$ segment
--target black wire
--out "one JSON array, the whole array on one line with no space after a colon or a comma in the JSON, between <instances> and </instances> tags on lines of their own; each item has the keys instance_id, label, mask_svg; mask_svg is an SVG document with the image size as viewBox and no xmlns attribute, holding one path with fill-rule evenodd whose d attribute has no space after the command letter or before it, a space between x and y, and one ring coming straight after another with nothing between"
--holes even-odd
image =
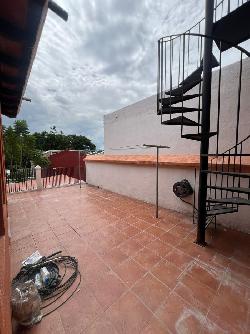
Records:
<instances>
[{"instance_id":1,"label":"black wire","mask_svg":"<svg viewBox=\"0 0 250 334\"><path fill-rule=\"evenodd\" d=\"M66 291L64 291L60 292L60 295L51 302L48 304L41 307L41 309L43 309L53 304L59 299L60 299L65 292ZM74 294L75 290L79 287L79 282L76 288L72 293L70 296L70 297ZM81 276L81 274L79 271L79 276ZM55 294L57 295L54 295L55 298L58 294ZM81 282L81 277L80 280Z\"/></svg>"},{"instance_id":2,"label":"black wire","mask_svg":"<svg viewBox=\"0 0 250 334\"><path fill-rule=\"evenodd\" d=\"M43 317L45 317L49 315L58 309L68 301L75 293L78 289L81 283L81 274L78 270L79 277L79 281L76 287L69 297L59 305L57 307L43 315ZM46 306L48 306L52 304L58 300L61 296L60 296L53 301L53 302Z\"/></svg>"},{"instance_id":3,"label":"black wire","mask_svg":"<svg viewBox=\"0 0 250 334\"><path fill-rule=\"evenodd\" d=\"M43 309L51 305L52 304L61 297L64 293L64 292L63 290L57 298L56 298L51 302L46 305L42 306L41 309ZM46 298L45 300L47 300Z\"/></svg>"},{"instance_id":4,"label":"black wire","mask_svg":"<svg viewBox=\"0 0 250 334\"><path fill-rule=\"evenodd\" d=\"M65 263L68 264L72 264L72 265L75 269L74 273L69 277L67 281L59 286L58 286L54 288L48 288L50 296L48 297L51 298L52 298L59 294L63 291L66 291L74 282L77 277L78 273L78 267L77 262L69 263L71 262ZM65 259L68 260L70 259ZM53 261L55 261L54 259ZM60 260L61 262L61 259ZM45 292L46 294L46 291Z\"/></svg>"},{"instance_id":5,"label":"black wire","mask_svg":"<svg viewBox=\"0 0 250 334\"><path fill-rule=\"evenodd\" d=\"M194 208L195 213L194 213L197 217L198 210L195 206L195 205L191 203L184 200L183 198L179 197L180 200L185 203L191 206L192 206L193 210Z\"/></svg>"},{"instance_id":6,"label":"black wire","mask_svg":"<svg viewBox=\"0 0 250 334\"><path fill-rule=\"evenodd\" d=\"M27 265L21 268L20 272L15 277L12 282L12 287L19 283L23 283L29 280L35 281L35 277L42 267L46 267L50 274L50 279L46 286L37 290L42 300L43 301L55 298L50 302L40 308L42 309L46 308L54 303L63 296L66 291L71 287L76 280L79 275L80 279L79 282L74 290L69 297L58 306L44 315L42 316L47 316L56 310L72 297L80 285L81 281L81 275L78 269L78 262L76 258L69 256L56 256L62 252L57 252L47 257L43 257L40 261L33 265ZM64 282L63 281L66 275L67 267L72 267L74 270L70 277ZM62 277L60 274L58 265L64 265L64 273Z\"/></svg>"}]
</instances>

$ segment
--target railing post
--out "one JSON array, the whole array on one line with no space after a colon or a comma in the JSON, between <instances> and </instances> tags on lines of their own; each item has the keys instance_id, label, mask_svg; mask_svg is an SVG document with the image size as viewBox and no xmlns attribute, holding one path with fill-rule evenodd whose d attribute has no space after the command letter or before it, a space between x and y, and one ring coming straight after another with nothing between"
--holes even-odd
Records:
<instances>
[{"instance_id":1,"label":"railing post","mask_svg":"<svg viewBox=\"0 0 250 334\"><path fill-rule=\"evenodd\" d=\"M212 66L212 50L213 40L210 38L205 38L204 44L203 67L203 76L202 99L201 141L200 152L200 168L199 183L198 206L198 217L197 238L196 242L200 245L206 245L205 239L206 219L206 208L207 186L207 174L202 172L202 170L208 170L208 161L209 143L210 121L211 90ZM213 30L213 20L214 0L206 0L205 11L205 35L212 36Z\"/></svg>"},{"instance_id":2,"label":"railing post","mask_svg":"<svg viewBox=\"0 0 250 334\"><path fill-rule=\"evenodd\" d=\"M160 218L158 217L159 209L159 148L157 145L156 150L157 148L156 166L156 218Z\"/></svg>"},{"instance_id":3,"label":"railing post","mask_svg":"<svg viewBox=\"0 0 250 334\"><path fill-rule=\"evenodd\" d=\"M38 164L35 168L35 173L37 186L37 190L42 190L43 188L41 174L41 168Z\"/></svg>"}]
</instances>

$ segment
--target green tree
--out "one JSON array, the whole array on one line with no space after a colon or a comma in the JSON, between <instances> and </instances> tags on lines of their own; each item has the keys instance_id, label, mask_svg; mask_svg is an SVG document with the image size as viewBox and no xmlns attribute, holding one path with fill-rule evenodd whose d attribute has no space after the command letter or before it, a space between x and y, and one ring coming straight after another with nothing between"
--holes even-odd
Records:
<instances>
[{"instance_id":1,"label":"green tree","mask_svg":"<svg viewBox=\"0 0 250 334\"><path fill-rule=\"evenodd\" d=\"M70 147L71 149L80 150L88 150L93 151L97 148L96 147L87 137L79 135L69 135Z\"/></svg>"},{"instance_id":2,"label":"green tree","mask_svg":"<svg viewBox=\"0 0 250 334\"><path fill-rule=\"evenodd\" d=\"M33 152L32 161L35 166L39 165L41 167L48 167L50 163L49 159L47 157L43 156L42 152L38 150L34 150Z\"/></svg>"},{"instance_id":3,"label":"green tree","mask_svg":"<svg viewBox=\"0 0 250 334\"><path fill-rule=\"evenodd\" d=\"M29 131L28 126L26 120L16 120L13 127L16 134L19 135L25 136L29 134Z\"/></svg>"},{"instance_id":4,"label":"green tree","mask_svg":"<svg viewBox=\"0 0 250 334\"><path fill-rule=\"evenodd\" d=\"M4 132L4 141L5 149L6 167L12 170L17 168L30 167L32 161L36 165L46 166L49 164L49 160L43 156L43 151L54 150L69 150L67 149L78 150L95 151L96 147L91 140L84 136L80 135L65 135L62 131L58 132L55 126L51 127L49 132L45 131L40 132L30 133L26 120L16 120L13 126L6 127L3 128Z\"/></svg>"},{"instance_id":5,"label":"green tree","mask_svg":"<svg viewBox=\"0 0 250 334\"><path fill-rule=\"evenodd\" d=\"M30 167L32 161L33 162L38 165L37 161L41 161L41 164L44 166L49 164L48 159L44 158L41 151L36 148L36 138L30 134L26 121L15 121L14 125L4 129L4 142L5 154L6 168L8 168L12 171L19 168Z\"/></svg>"},{"instance_id":6,"label":"green tree","mask_svg":"<svg viewBox=\"0 0 250 334\"><path fill-rule=\"evenodd\" d=\"M76 150L82 150L95 151L96 147L91 141L91 140L84 136L80 135L65 135L62 131L58 132L55 126L50 128L50 132L44 131L40 133L36 132L33 134L36 139L36 148L44 151L53 150L65 150L69 149Z\"/></svg>"},{"instance_id":7,"label":"green tree","mask_svg":"<svg viewBox=\"0 0 250 334\"><path fill-rule=\"evenodd\" d=\"M5 155L6 167L12 170L16 166L17 166L20 161L21 154L20 145L19 139L18 136L14 130L10 125L9 127L4 129L4 143Z\"/></svg>"}]
</instances>

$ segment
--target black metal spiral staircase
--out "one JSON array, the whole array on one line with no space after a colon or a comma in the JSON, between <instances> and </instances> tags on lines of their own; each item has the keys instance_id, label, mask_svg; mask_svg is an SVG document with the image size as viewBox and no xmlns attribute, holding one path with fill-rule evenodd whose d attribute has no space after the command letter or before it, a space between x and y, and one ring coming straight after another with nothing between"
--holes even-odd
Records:
<instances>
[{"instance_id":1,"label":"black metal spiral staircase","mask_svg":"<svg viewBox=\"0 0 250 334\"><path fill-rule=\"evenodd\" d=\"M206 17L183 34L173 35L161 38L158 42L157 114L161 116L161 124L181 126L181 137L201 142L198 211L197 243L205 246L205 230L211 221L216 221L216 215L237 212L240 205L250 205L250 174L244 172L244 159L250 156L245 150L250 136L240 141L239 129L242 77L242 68L243 56L249 57L250 53L238 44L250 39L250 1L238 1L233 9L230 1L222 1L214 5L214 1L206 0ZM221 77L223 52L234 49L240 54L239 73L236 84L237 94L237 100L235 134L235 145L223 153L219 153L221 130L220 118L221 110ZM218 82L216 124L216 129L210 129L211 89L212 68L218 68ZM209 141L211 137L216 137L216 152L209 154ZM213 45L218 47L213 50ZM189 131L185 132L187 127Z\"/></svg>"},{"instance_id":2,"label":"black metal spiral staircase","mask_svg":"<svg viewBox=\"0 0 250 334\"><path fill-rule=\"evenodd\" d=\"M208 191L206 203L207 203L207 217L220 215L221 214L233 213L238 211L240 205L250 205L250 173L245 173L244 170L245 166L249 161L245 161L250 155L249 153L244 153L246 144L249 148L250 139L250 135L229 149L222 153L212 157L209 162L209 169L201 172L208 175L208 182L207 187Z\"/></svg>"}]
</instances>

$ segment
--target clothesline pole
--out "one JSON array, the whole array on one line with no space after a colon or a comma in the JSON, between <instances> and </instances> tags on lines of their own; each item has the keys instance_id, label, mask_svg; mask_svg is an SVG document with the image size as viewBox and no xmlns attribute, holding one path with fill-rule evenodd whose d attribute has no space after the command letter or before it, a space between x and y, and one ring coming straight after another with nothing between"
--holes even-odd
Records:
<instances>
[{"instance_id":1,"label":"clothesline pole","mask_svg":"<svg viewBox=\"0 0 250 334\"><path fill-rule=\"evenodd\" d=\"M153 145L145 144L142 146L149 147L155 147L156 149L156 210L155 214L156 218L159 218L159 149L162 148L169 148L171 147L160 145Z\"/></svg>"}]
</instances>

